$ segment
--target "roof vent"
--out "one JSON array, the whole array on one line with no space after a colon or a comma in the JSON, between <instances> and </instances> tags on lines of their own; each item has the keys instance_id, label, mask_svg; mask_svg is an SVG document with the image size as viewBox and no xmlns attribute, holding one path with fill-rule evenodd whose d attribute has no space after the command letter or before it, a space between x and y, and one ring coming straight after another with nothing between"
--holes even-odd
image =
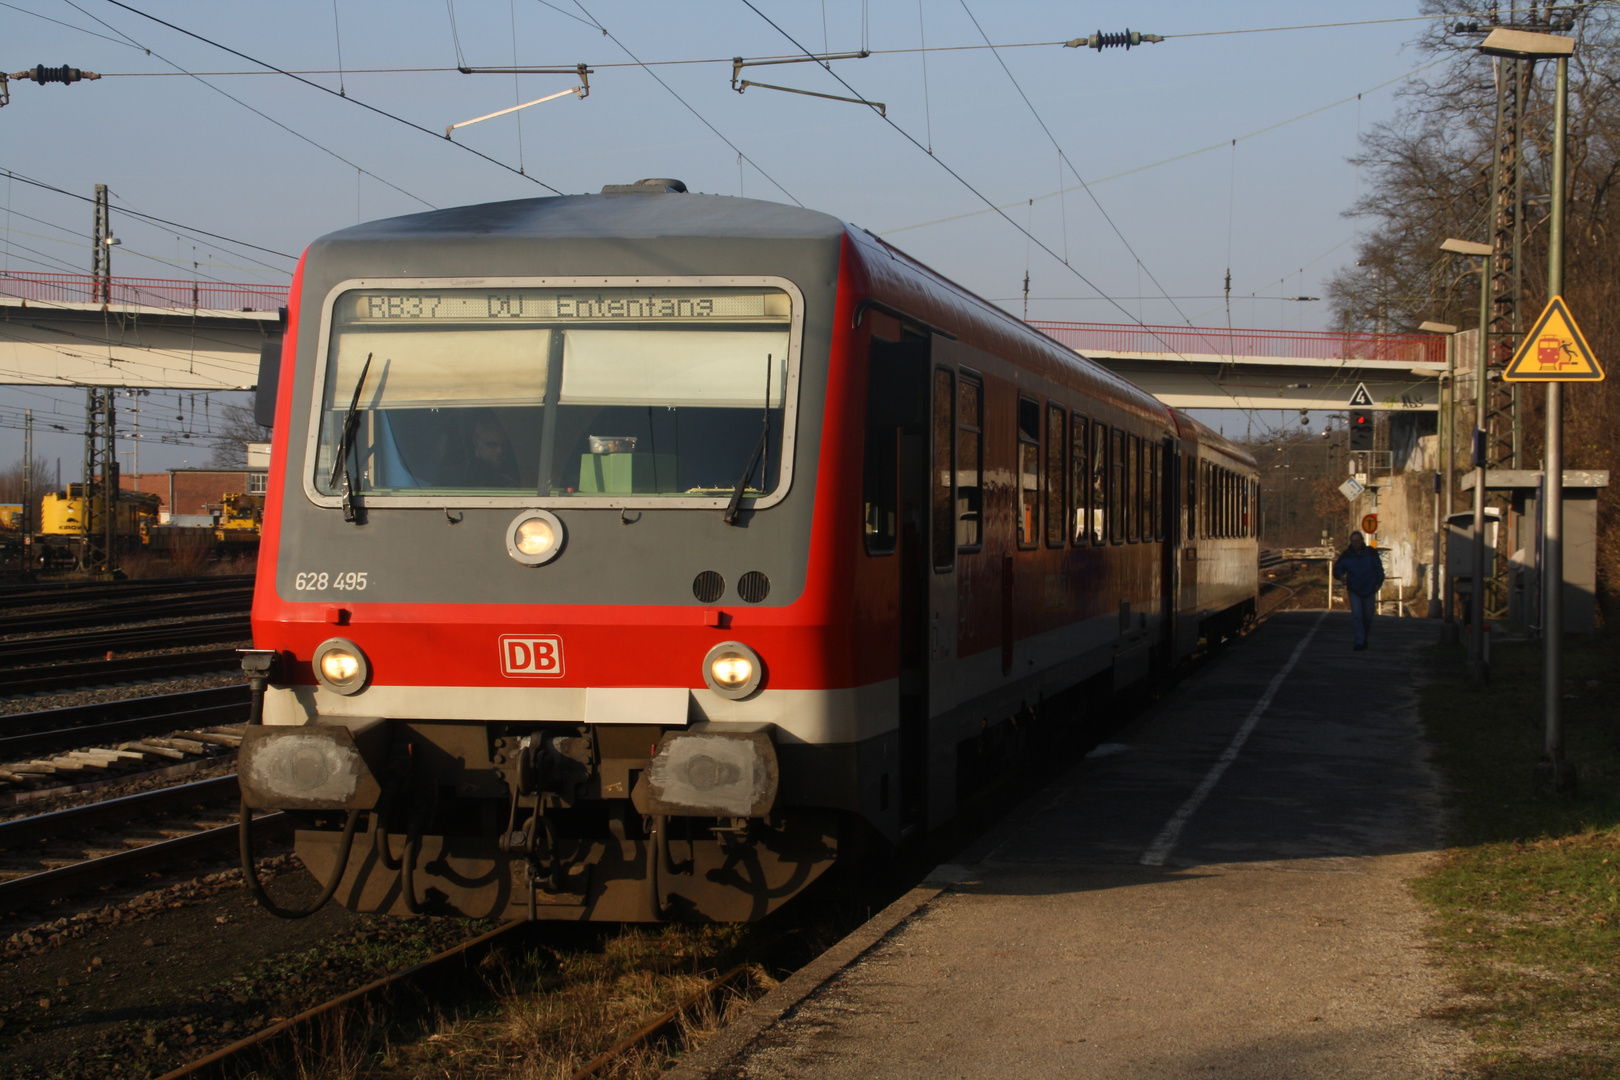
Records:
<instances>
[{"instance_id":1,"label":"roof vent","mask_svg":"<svg viewBox=\"0 0 1620 1080\"><path fill-rule=\"evenodd\" d=\"M605 185L602 189L601 194L643 194L686 193L688 189L684 182L670 178L650 178L640 180L632 184Z\"/></svg>"}]
</instances>

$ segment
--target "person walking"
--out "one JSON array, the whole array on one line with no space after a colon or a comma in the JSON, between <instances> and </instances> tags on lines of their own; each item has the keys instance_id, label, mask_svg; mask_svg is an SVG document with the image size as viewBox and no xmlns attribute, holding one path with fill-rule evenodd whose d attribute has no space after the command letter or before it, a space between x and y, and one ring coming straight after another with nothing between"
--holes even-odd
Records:
<instances>
[{"instance_id":1,"label":"person walking","mask_svg":"<svg viewBox=\"0 0 1620 1080\"><path fill-rule=\"evenodd\" d=\"M1348 546L1335 562L1333 573L1334 577L1345 582L1351 610L1354 641L1353 649L1359 651L1367 649L1368 635L1373 617L1376 613L1376 597L1386 577L1377 551L1367 546L1361 532L1352 530Z\"/></svg>"}]
</instances>

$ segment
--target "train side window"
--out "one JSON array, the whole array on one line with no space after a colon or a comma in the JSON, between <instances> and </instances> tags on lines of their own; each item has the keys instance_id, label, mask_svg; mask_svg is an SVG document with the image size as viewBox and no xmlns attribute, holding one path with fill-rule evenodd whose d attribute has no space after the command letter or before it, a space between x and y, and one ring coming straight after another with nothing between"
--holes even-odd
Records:
<instances>
[{"instance_id":1,"label":"train side window","mask_svg":"<svg viewBox=\"0 0 1620 1080\"><path fill-rule=\"evenodd\" d=\"M1020 547L1034 547L1039 533L1040 461L1040 438L1041 416L1038 402L1023 398L1018 398L1018 465L1020 492L1017 529L1017 541Z\"/></svg>"},{"instance_id":2,"label":"train side window","mask_svg":"<svg viewBox=\"0 0 1620 1080\"><path fill-rule=\"evenodd\" d=\"M1240 506L1238 487L1235 475L1229 469L1225 473L1225 479L1228 492L1228 512L1227 535L1234 538L1241 535Z\"/></svg>"},{"instance_id":3,"label":"train side window","mask_svg":"<svg viewBox=\"0 0 1620 1080\"><path fill-rule=\"evenodd\" d=\"M934 570L946 573L953 568L956 545L955 481L954 472L956 417L955 419L956 392L954 372L939 367L934 374L932 430L931 543Z\"/></svg>"},{"instance_id":4,"label":"train side window","mask_svg":"<svg viewBox=\"0 0 1620 1080\"><path fill-rule=\"evenodd\" d=\"M1141 498L1141 439L1135 435L1129 435L1127 446L1127 465L1125 473L1125 486L1122 503L1125 514L1126 538L1128 542L1135 542L1140 538Z\"/></svg>"},{"instance_id":5,"label":"train side window","mask_svg":"<svg viewBox=\"0 0 1620 1080\"><path fill-rule=\"evenodd\" d=\"M1107 454L1109 444L1108 425L1100 420L1095 420L1092 427L1091 448L1092 463L1091 470L1092 477L1089 503L1091 518L1090 525L1092 544L1099 545L1106 543L1105 520L1106 495L1109 473Z\"/></svg>"},{"instance_id":6,"label":"train side window","mask_svg":"<svg viewBox=\"0 0 1620 1080\"><path fill-rule=\"evenodd\" d=\"M1194 455L1189 453L1183 456L1185 495L1185 540L1195 540L1199 534L1198 464Z\"/></svg>"},{"instance_id":7,"label":"train side window","mask_svg":"<svg viewBox=\"0 0 1620 1080\"><path fill-rule=\"evenodd\" d=\"M1110 538L1113 543L1124 543L1126 538L1125 513L1128 504L1128 495L1126 491L1127 461L1127 435L1120 428L1111 429L1109 472L1110 477L1107 505Z\"/></svg>"},{"instance_id":8,"label":"train side window","mask_svg":"<svg viewBox=\"0 0 1620 1080\"><path fill-rule=\"evenodd\" d=\"M1144 443L1144 450L1147 456L1150 491L1150 495L1147 507L1147 517L1144 528L1145 539L1152 541L1161 538L1161 523L1160 502L1162 491L1160 446L1155 442L1149 441Z\"/></svg>"},{"instance_id":9,"label":"train side window","mask_svg":"<svg viewBox=\"0 0 1620 1080\"><path fill-rule=\"evenodd\" d=\"M1207 462L1200 462L1201 519L1202 535L1206 537L1214 537L1214 511L1215 503L1213 484L1212 466Z\"/></svg>"},{"instance_id":10,"label":"train side window","mask_svg":"<svg viewBox=\"0 0 1620 1080\"><path fill-rule=\"evenodd\" d=\"M1229 538L1232 532L1231 511L1231 496L1229 478L1229 473L1223 468L1218 471L1221 496L1220 501L1221 523L1219 534L1222 538Z\"/></svg>"},{"instance_id":11,"label":"train side window","mask_svg":"<svg viewBox=\"0 0 1620 1080\"><path fill-rule=\"evenodd\" d=\"M1048 402L1046 414L1046 505L1045 539L1048 547L1062 547L1065 542L1067 514L1065 497L1068 485L1065 480L1066 469L1064 448L1067 444L1065 423L1066 409L1060 404Z\"/></svg>"},{"instance_id":12,"label":"train side window","mask_svg":"<svg viewBox=\"0 0 1620 1080\"><path fill-rule=\"evenodd\" d=\"M960 551L977 551L982 543L982 516L983 496L980 476L982 468L982 384L964 371L958 381L957 394L956 507L956 543Z\"/></svg>"},{"instance_id":13,"label":"train side window","mask_svg":"<svg viewBox=\"0 0 1620 1080\"><path fill-rule=\"evenodd\" d=\"M1152 469L1153 485L1150 512L1153 523L1153 539L1163 541L1165 533L1164 512L1165 473L1164 469L1166 458L1163 446L1155 442L1152 447Z\"/></svg>"},{"instance_id":14,"label":"train side window","mask_svg":"<svg viewBox=\"0 0 1620 1080\"><path fill-rule=\"evenodd\" d=\"M863 525L865 550L868 556L883 556L893 554L896 549L897 529L897 514L898 428L868 427L866 433L863 479Z\"/></svg>"},{"instance_id":15,"label":"train side window","mask_svg":"<svg viewBox=\"0 0 1620 1080\"><path fill-rule=\"evenodd\" d=\"M1086 417L1076 411L1070 417L1070 540L1076 545L1083 545L1089 541L1089 497L1091 486L1091 469L1087 441L1090 426Z\"/></svg>"}]
</instances>

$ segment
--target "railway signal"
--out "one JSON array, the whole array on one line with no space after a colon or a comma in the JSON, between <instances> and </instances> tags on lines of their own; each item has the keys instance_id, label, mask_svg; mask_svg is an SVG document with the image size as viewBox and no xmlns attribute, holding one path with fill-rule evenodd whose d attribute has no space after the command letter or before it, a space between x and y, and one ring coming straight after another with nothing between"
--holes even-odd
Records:
<instances>
[{"instance_id":1,"label":"railway signal","mask_svg":"<svg viewBox=\"0 0 1620 1080\"><path fill-rule=\"evenodd\" d=\"M1374 449L1374 424L1371 410L1357 409L1350 412L1350 449L1354 451L1369 451Z\"/></svg>"}]
</instances>

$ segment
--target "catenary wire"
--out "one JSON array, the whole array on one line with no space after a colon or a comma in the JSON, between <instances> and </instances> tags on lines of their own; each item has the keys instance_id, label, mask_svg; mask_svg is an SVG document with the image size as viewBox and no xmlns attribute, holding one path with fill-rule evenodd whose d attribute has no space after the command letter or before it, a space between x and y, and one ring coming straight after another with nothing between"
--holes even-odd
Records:
<instances>
[{"instance_id":1,"label":"catenary wire","mask_svg":"<svg viewBox=\"0 0 1620 1080\"><path fill-rule=\"evenodd\" d=\"M1079 183L1098 211L1139 267L1186 323L1191 328L1192 322L1141 258L1075 167L1065 151L998 51L992 47L991 52L1059 155L1060 160ZM965 0L958 1L980 35L989 46L989 38ZM1069 261L1066 256L1062 261L1067 265ZM1065 228L1065 244L1067 240L1067 232Z\"/></svg>"},{"instance_id":2,"label":"catenary wire","mask_svg":"<svg viewBox=\"0 0 1620 1080\"><path fill-rule=\"evenodd\" d=\"M129 43L184 74L305 143L376 180L380 183L431 209L438 209L434 204L359 165L333 150L208 81L200 75L195 74L124 33ZM115 33L123 34L120 30L79 6L74 0L63 0L72 7ZM336 19L336 9L334 5L334 19Z\"/></svg>"},{"instance_id":3,"label":"catenary wire","mask_svg":"<svg viewBox=\"0 0 1620 1080\"><path fill-rule=\"evenodd\" d=\"M803 203L742 150L700 113L657 74L645 65L641 65L645 71L712 132L752 166L774 186L797 205L803 207ZM579 0L574 0L575 4L605 36L639 64L635 54L593 16Z\"/></svg>"},{"instance_id":4,"label":"catenary wire","mask_svg":"<svg viewBox=\"0 0 1620 1080\"><path fill-rule=\"evenodd\" d=\"M1243 142L1356 100L1363 94L1372 93L1410 78L1447 61L1451 57L1441 57L1359 93L1312 109L1233 138L1224 138L1215 143L1141 165L1091 181L1091 187L1214 151L1230 147L1233 141ZM884 236L961 220L1023 205L1032 197L1035 201L1043 201L1081 188L1077 186L1024 198L1005 204L884 230L879 234Z\"/></svg>"},{"instance_id":5,"label":"catenary wire","mask_svg":"<svg viewBox=\"0 0 1620 1080\"><path fill-rule=\"evenodd\" d=\"M175 222L139 211L125 208L123 212L150 222L156 223L180 231L184 236L194 233L241 247L263 252L296 262L298 257L277 250ZM10 178L84 202L94 203L94 199L27 176L9 169L2 169Z\"/></svg>"},{"instance_id":6,"label":"catenary wire","mask_svg":"<svg viewBox=\"0 0 1620 1080\"><path fill-rule=\"evenodd\" d=\"M1021 226L940 157L932 153L894 120L883 113L877 113L880 118L915 147L926 155L1044 252L1107 300L1133 323L1157 337L1156 332L1131 314L1122 304L1110 297L1082 272L1062 259L1052 248L1027 229ZM788 32L760 10L751 0L740 1L807 56L814 56ZM825 69L853 96L876 111L875 107L830 66ZM1236 397L1228 392L1236 407L1252 418L1252 410L1236 404ZM1160 337L1166 351L1179 356L1180 352Z\"/></svg>"},{"instance_id":7,"label":"catenary wire","mask_svg":"<svg viewBox=\"0 0 1620 1080\"><path fill-rule=\"evenodd\" d=\"M342 95L330 88L264 61L117 0L104 0L106 2L250 62L292 79L319 91L355 105L461 149L512 173L522 177L555 194L562 195L562 191L494 157L465 144L448 139L442 134L358 98Z\"/></svg>"}]
</instances>

